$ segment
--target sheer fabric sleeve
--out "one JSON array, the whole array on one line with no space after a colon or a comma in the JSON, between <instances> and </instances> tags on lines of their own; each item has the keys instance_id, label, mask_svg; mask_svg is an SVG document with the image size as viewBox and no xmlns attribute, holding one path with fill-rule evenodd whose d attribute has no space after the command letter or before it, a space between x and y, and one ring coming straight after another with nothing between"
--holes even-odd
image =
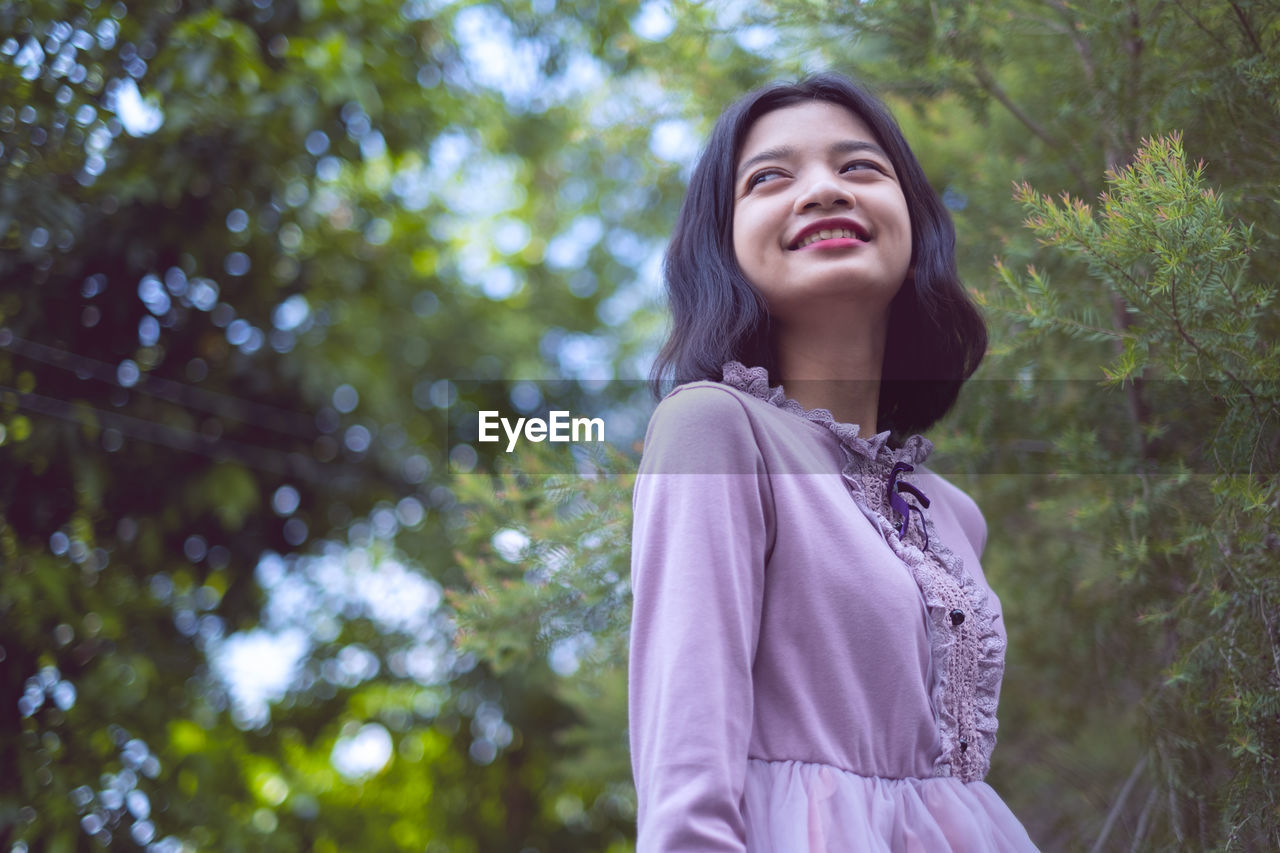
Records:
<instances>
[{"instance_id":1,"label":"sheer fabric sleeve","mask_svg":"<svg viewBox=\"0 0 1280 853\"><path fill-rule=\"evenodd\" d=\"M638 802L638 853L665 851L744 851L746 843L742 803L753 714L752 667L759 629L767 548L771 539L772 513L767 475L743 403L726 390L711 385L682 388L661 403L651 420L635 489L632 552L633 611L629 671L629 735Z\"/></svg>"}]
</instances>

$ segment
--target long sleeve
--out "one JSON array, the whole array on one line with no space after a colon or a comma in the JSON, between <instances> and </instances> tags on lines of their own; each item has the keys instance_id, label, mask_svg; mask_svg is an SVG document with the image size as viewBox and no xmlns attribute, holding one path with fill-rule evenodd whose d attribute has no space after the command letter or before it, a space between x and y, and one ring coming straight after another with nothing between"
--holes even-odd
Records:
<instances>
[{"instance_id":1,"label":"long sleeve","mask_svg":"<svg viewBox=\"0 0 1280 853\"><path fill-rule=\"evenodd\" d=\"M682 388L662 402L651 420L635 489L632 555L633 614L629 666L629 729L634 777L638 794L638 851L744 851L747 843L742 804L753 715L752 668L760 625L765 563L774 518L768 478L743 404L725 389L702 385Z\"/></svg>"}]
</instances>

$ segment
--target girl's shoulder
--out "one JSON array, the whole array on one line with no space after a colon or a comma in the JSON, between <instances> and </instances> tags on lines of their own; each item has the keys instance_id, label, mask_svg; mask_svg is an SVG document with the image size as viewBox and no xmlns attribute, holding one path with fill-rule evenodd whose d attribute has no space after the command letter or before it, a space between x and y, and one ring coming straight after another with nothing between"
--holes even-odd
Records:
<instances>
[{"instance_id":1,"label":"girl's shoulder","mask_svg":"<svg viewBox=\"0 0 1280 853\"><path fill-rule=\"evenodd\" d=\"M951 516L969 541L975 553L980 556L984 552L988 529L985 518L977 502L963 489L935 471L922 467L917 471L916 482L932 500L931 511L935 513L945 513Z\"/></svg>"},{"instance_id":2,"label":"girl's shoulder","mask_svg":"<svg viewBox=\"0 0 1280 853\"><path fill-rule=\"evenodd\" d=\"M715 381L697 381L678 386L663 398L651 416L645 438L641 470L650 472L751 473L756 469L760 454L757 436L760 401L736 388Z\"/></svg>"},{"instance_id":3,"label":"girl's shoulder","mask_svg":"<svg viewBox=\"0 0 1280 853\"><path fill-rule=\"evenodd\" d=\"M749 419L748 406L757 401L751 395L724 383L708 380L700 380L679 385L668 393L659 403L651 419L651 430L655 424L664 426L673 422L691 426L700 424L708 426Z\"/></svg>"}]
</instances>

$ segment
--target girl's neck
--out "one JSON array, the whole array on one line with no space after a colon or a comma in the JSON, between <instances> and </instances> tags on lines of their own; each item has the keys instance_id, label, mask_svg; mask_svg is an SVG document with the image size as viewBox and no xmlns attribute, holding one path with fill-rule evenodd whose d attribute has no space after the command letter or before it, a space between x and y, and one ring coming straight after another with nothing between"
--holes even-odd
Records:
<instances>
[{"instance_id":1,"label":"girl's neck","mask_svg":"<svg viewBox=\"0 0 1280 853\"><path fill-rule=\"evenodd\" d=\"M788 395L807 409L822 408L829 410L837 421L858 424L862 435L875 434L877 426L876 418L885 344L886 316L872 318L864 314L795 326L782 325L777 331L776 350L780 379Z\"/></svg>"}]
</instances>

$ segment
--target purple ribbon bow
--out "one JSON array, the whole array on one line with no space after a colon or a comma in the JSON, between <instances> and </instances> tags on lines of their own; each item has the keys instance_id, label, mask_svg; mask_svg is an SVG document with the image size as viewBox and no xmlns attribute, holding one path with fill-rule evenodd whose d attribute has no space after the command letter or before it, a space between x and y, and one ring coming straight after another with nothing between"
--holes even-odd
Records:
<instances>
[{"instance_id":1,"label":"purple ribbon bow","mask_svg":"<svg viewBox=\"0 0 1280 853\"><path fill-rule=\"evenodd\" d=\"M902 517L898 530L900 539L905 537L910 521L910 513L913 509L921 516L921 528L924 535L924 550L928 550L928 534L923 511L930 506L930 499L914 485L898 480L902 474L914 471L914 466L904 462L898 462L893 467L888 484L888 498L890 507ZM915 497L921 506L917 507L910 504L902 496L903 491L909 493Z\"/></svg>"}]
</instances>

